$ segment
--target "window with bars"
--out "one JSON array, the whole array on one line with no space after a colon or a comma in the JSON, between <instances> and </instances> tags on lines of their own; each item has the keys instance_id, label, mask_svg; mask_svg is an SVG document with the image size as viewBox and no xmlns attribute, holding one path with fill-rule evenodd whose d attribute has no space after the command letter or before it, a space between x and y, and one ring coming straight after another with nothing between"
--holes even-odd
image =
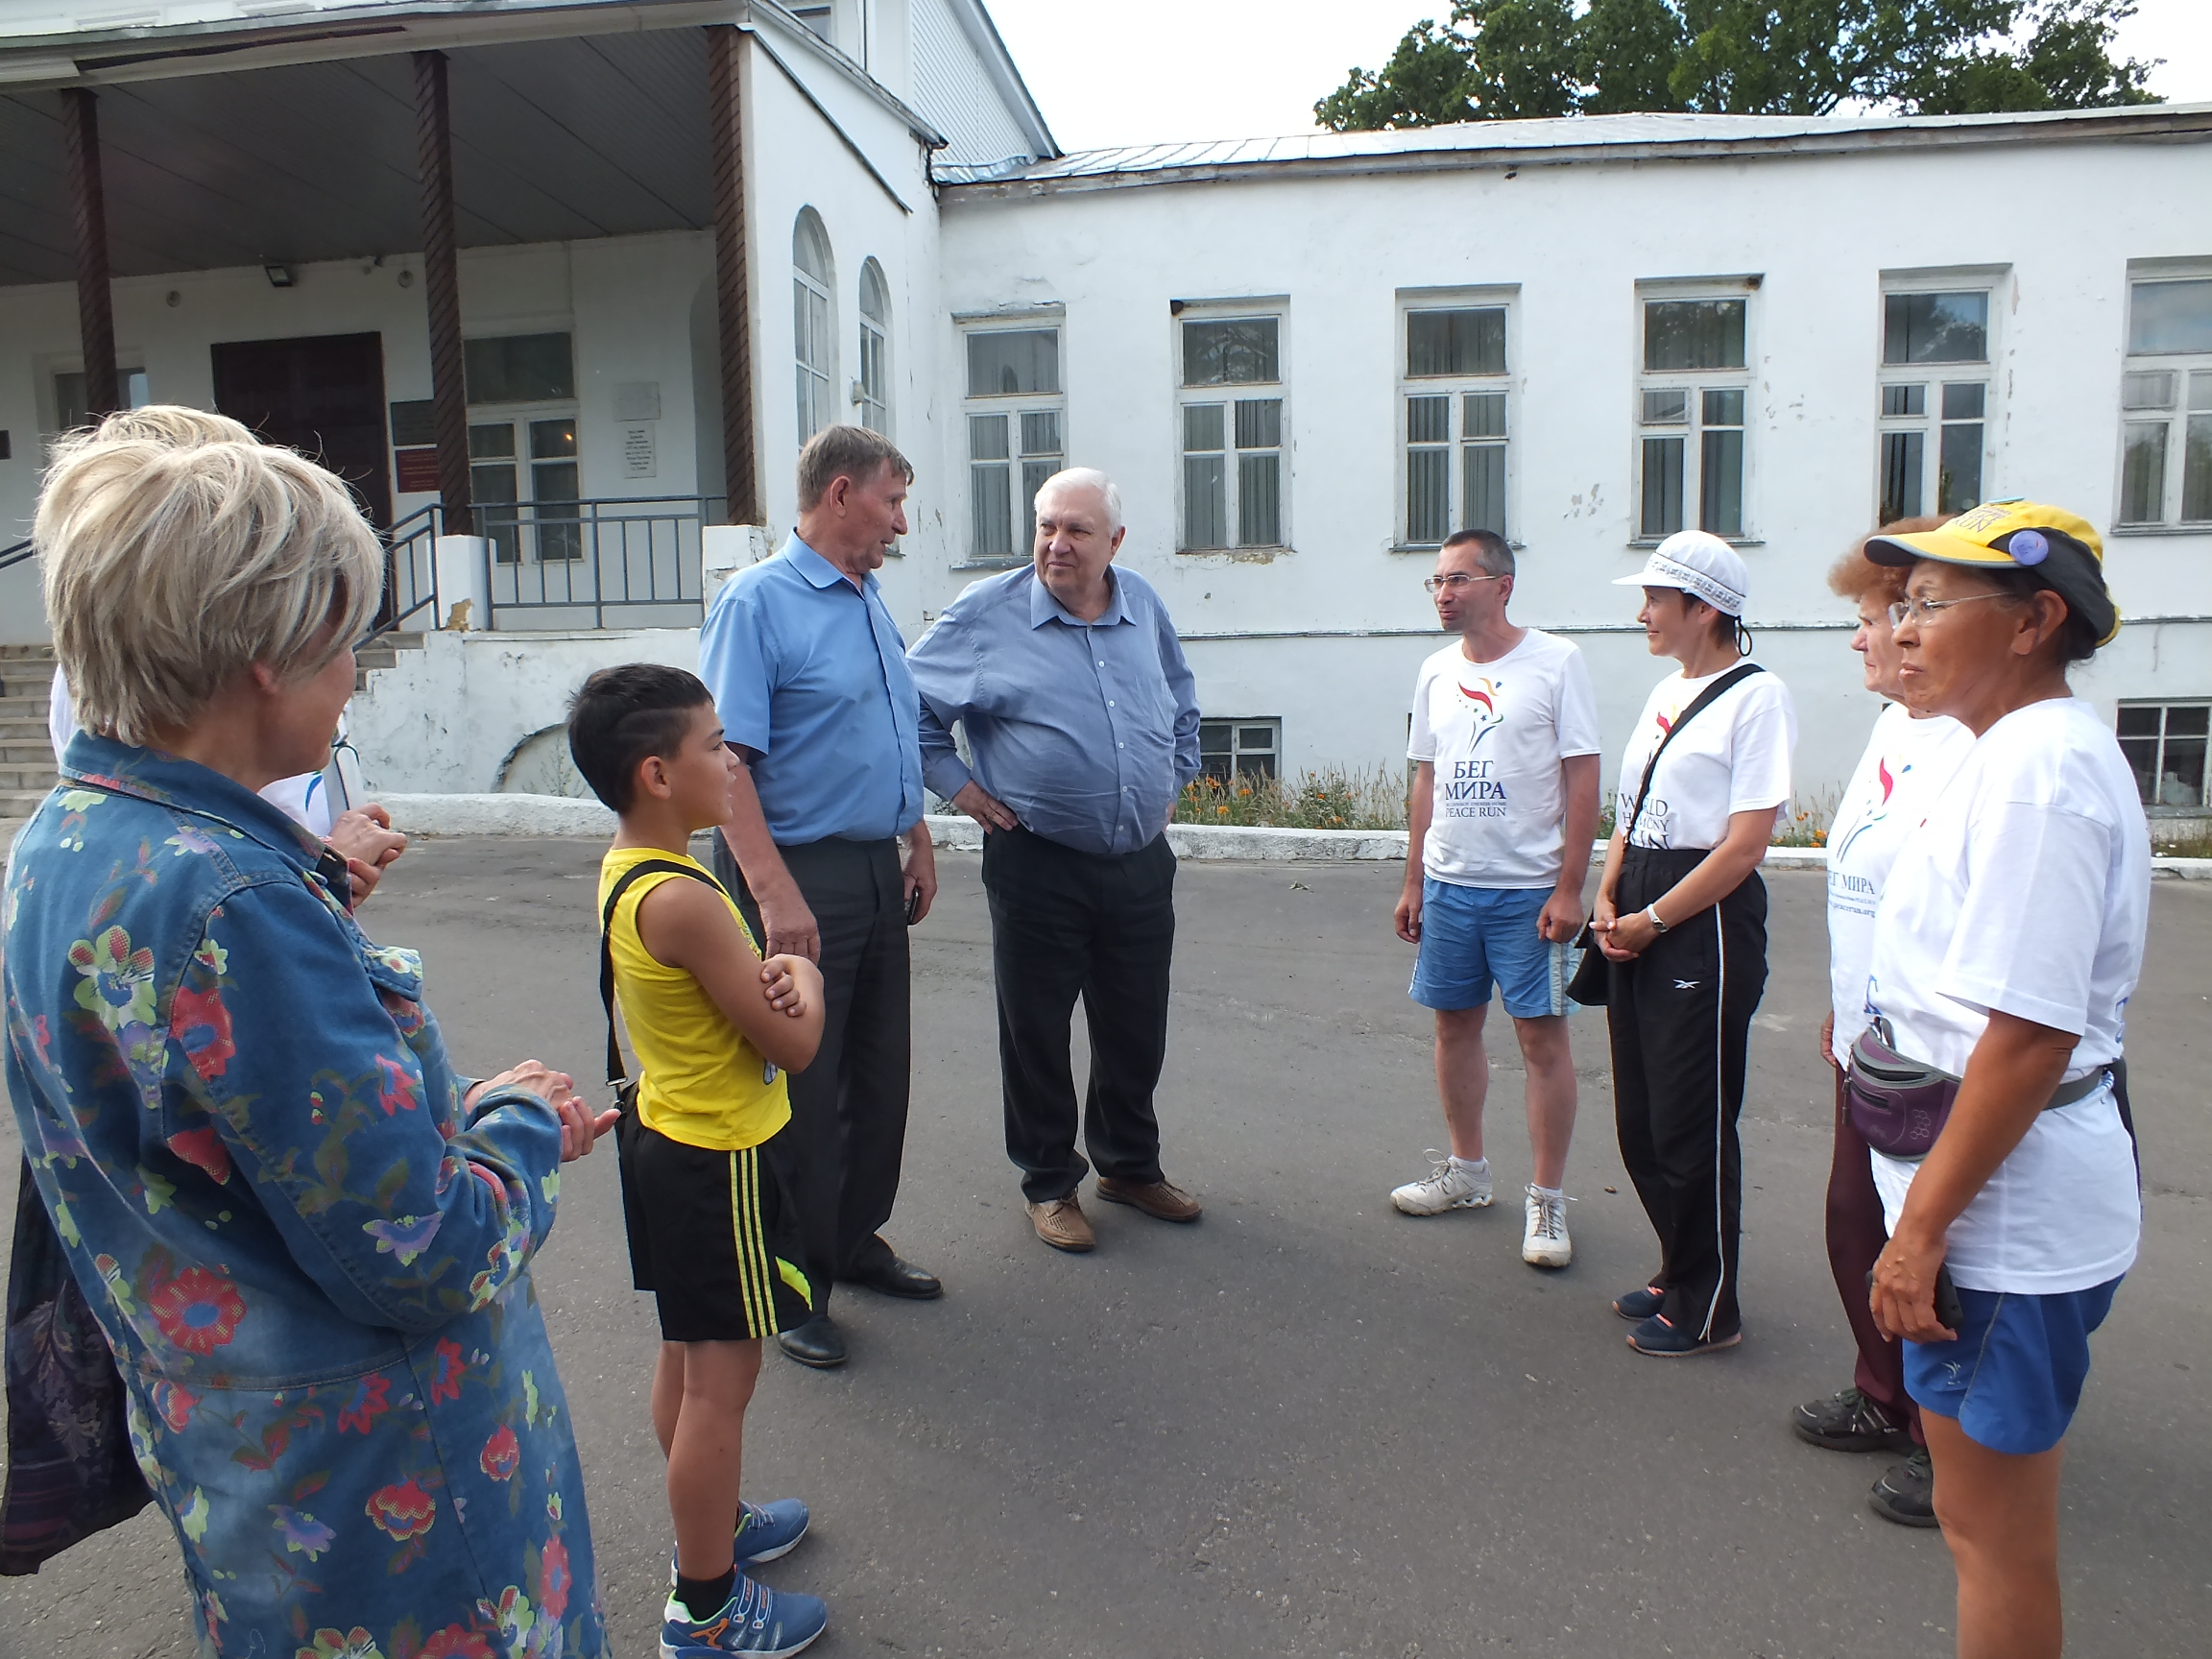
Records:
<instances>
[{"instance_id":1,"label":"window with bars","mask_svg":"<svg viewBox=\"0 0 2212 1659\"><path fill-rule=\"evenodd\" d=\"M2212 734L2212 702L2165 705L2122 705L2117 713L2117 736L2134 773L2141 802L2146 807L2200 808L2207 805L2206 784L2208 734Z\"/></svg>"},{"instance_id":2,"label":"window with bars","mask_svg":"<svg viewBox=\"0 0 2212 1659\"><path fill-rule=\"evenodd\" d=\"M966 336L968 396L964 404L970 470L969 559L973 563L1013 563L1029 558L1034 540L1034 497L1041 484L1065 467L1064 406L1060 362L1060 333L1057 325L1013 328L971 328Z\"/></svg>"},{"instance_id":3,"label":"window with bars","mask_svg":"<svg viewBox=\"0 0 2212 1659\"><path fill-rule=\"evenodd\" d=\"M1506 534L1507 401L1506 308L1499 305L1407 309L1402 390L1405 495L1400 543L1408 546L1437 546L1455 529L1479 528Z\"/></svg>"},{"instance_id":4,"label":"window with bars","mask_svg":"<svg viewBox=\"0 0 2212 1659\"><path fill-rule=\"evenodd\" d=\"M1272 717L1228 720L1201 720L1199 735L1201 775L1225 785L1241 779L1278 777L1281 747L1281 719Z\"/></svg>"},{"instance_id":5,"label":"window with bars","mask_svg":"<svg viewBox=\"0 0 2212 1659\"><path fill-rule=\"evenodd\" d=\"M2129 290L2128 351L2123 373L2120 525L2149 526L2212 524L2212 276L2133 281Z\"/></svg>"},{"instance_id":6,"label":"window with bars","mask_svg":"<svg viewBox=\"0 0 2212 1659\"><path fill-rule=\"evenodd\" d=\"M1692 525L1724 538L1745 537L1747 361L1747 297L1646 298L1642 303L1642 370L1639 376L1639 537L1661 539Z\"/></svg>"},{"instance_id":7,"label":"window with bars","mask_svg":"<svg viewBox=\"0 0 2212 1659\"><path fill-rule=\"evenodd\" d=\"M802 208L795 224L793 241L793 296L798 442L802 446L818 431L838 420L830 390L836 384L833 313L834 271L829 238L819 215L811 207Z\"/></svg>"},{"instance_id":8,"label":"window with bars","mask_svg":"<svg viewBox=\"0 0 2212 1659\"><path fill-rule=\"evenodd\" d=\"M1984 499L1984 472L1996 389L1990 348L1990 291L1986 289L1888 292L1884 295L1883 358L1879 378L1879 437L1878 520L1883 523L1929 513L1958 514Z\"/></svg>"},{"instance_id":9,"label":"window with bars","mask_svg":"<svg viewBox=\"0 0 2212 1659\"><path fill-rule=\"evenodd\" d=\"M877 260L871 257L862 264L858 300L859 325L859 374L852 390L862 426L886 435L890 434L889 320L890 305L888 288Z\"/></svg>"},{"instance_id":10,"label":"window with bars","mask_svg":"<svg viewBox=\"0 0 2212 1659\"><path fill-rule=\"evenodd\" d=\"M1286 545L1284 403L1279 315L1236 317L1184 317L1179 325L1181 382L1178 410L1183 466L1182 533L1178 544L1184 550Z\"/></svg>"}]
</instances>

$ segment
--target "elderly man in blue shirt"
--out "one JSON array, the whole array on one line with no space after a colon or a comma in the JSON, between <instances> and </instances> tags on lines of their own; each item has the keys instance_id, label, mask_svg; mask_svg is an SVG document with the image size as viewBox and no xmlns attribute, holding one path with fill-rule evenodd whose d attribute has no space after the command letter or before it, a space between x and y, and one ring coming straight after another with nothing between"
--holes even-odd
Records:
<instances>
[{"instance_id":1,"label":"elderly man in blue shirt","mask_svg":"<svg viewBox=\"0 0 2212 1659\"><path fill-rule=\"evenodd\" d=\"M986 827L983 872L992 920L1006 1140L1038 1238L1062 1251L1091 1251L1096 1241L1076 1191L1094 1163L1098 1196L1176 1223L1197 1220L1200 1205L1163 1175L1153 1097L1166 1051L1175 859L1164 833L1180 791L1199 771L1195 684L1162 599L1142 577L1112 565L1125 533L1118 492L1102 472L1081 468L1057 473L1038 490L1033 565L970 585L908 654L921 703L921 744L929 786ZM1077 1111L1070 1066L1070 1020L1078 993L1088 1015L1092 1065L1083 1125L1091 1165L1075 1149ZM949 732L963 725L974 763L963 763Z\"/></svg>"},{"instance_id":2,"label":"elderly man in blue shirt","mask_svg":"<svg viewBox=\"0 0 2212 1659\"><path fill-rule=\"evenodd\" d=\"M889 441L861 427L829 426L800 455L798 530L778 554L734 575L715 597L701 631L701 676L713 694L729 745L746 761L733 789L733 815L714 844L714 865L767 955L792 951L816 960L824 979L825 1027L815 1062L788 1078L798 1167L790 1172L816 1313L778 1341L789 1357L821 1368L845 1362L845 1341L827 1311L832 1281L856 1282L888 1295L926 1300L942 1294L937 1279L901 1259L878 1235L897 1199L908 1110L911 1040L908 926L926 914L937 888L917 742L918 704L902 639L872 574L907 525L902 507L914 470ZM897 837L909 837L903 868Z\"/></svg>"}]
</instances>

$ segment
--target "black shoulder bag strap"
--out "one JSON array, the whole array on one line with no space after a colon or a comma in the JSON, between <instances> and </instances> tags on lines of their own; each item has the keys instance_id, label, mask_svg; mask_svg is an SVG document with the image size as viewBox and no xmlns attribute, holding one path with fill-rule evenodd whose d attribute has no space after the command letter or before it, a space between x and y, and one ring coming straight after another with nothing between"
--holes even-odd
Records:
<instances>
[{"instance_id":1,"label":"black shoulder bag strap","mask_svg":"<svg viewBox=\"0 0 2212 1659\"><path fill-rule=\"evenodd\" d=\"M633 883L647 875L667 873L684 876L710 886L727 898L728 892L717 878L688 864L670 859L647 859L625 871L611 890L603 907L599 983L607 1028L607 1081L626 1118L634 1111L635 1086L629 1081L616 1036L614 1019L614 974L611 945L611 927L617 904Z\"/></svg>"},{"instance_id":2,"label":"black shoulder bag strap","mask_svg":"<svg viewBox=\"0 0 2212 1659\"><path fill-rule=\"evenodd\" d=\"M1630 819L1623 833L1623 846L1629 844L1642 814L1658 761L1668 746L1691 720L1737 685L1765 669L1756 662L1744 662L1728 671L1707 687L1679 714L1654 749L1644 770Z\"/></svg>"}]
</instances>

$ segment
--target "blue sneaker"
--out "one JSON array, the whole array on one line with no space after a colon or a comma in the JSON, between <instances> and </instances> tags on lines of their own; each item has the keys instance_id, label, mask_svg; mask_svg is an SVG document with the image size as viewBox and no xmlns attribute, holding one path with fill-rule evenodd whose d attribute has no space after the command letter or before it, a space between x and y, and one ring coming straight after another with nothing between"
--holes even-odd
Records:
<instances>
[{"instance_id":1,"label":"blue sneaker","mask_svg":"<svg viewBox=\"0 0 2212 1659\"><path fill-rule=\"evenodd\" d=\"M733 1565L741 1574L749 1568L777 1560L791 1552L808 1530L811 1514L804 1501L789 1499L759 1505L741 1502L739 1524L733 1546ZM673 1590L678 1576L678 1555L672 1550L669 1584Z\"/></svg>"},{"instance_id":2,"label":"blue sneaker","mask_svg":"<svg viewBox=\"0 0 2212 1659\"><path fill-rule=\"evenodd\" d=\"M773 1592L742 1575L731 1599L713 1617L700 1622L689 1618L689 1609L672 1597L666 1604L660 1647L661 1659L717 1659L723 1655L748 1655L757 1659L786 1659L811 1645L827 1625L827 1607L820 1599L793 1592Z\"/></svg>"}]
</instances>

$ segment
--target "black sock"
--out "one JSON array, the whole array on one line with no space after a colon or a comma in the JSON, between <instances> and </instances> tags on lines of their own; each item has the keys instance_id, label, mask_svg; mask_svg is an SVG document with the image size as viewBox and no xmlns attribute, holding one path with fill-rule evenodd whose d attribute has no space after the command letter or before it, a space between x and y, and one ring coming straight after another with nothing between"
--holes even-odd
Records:
<instances>
[{"instance_id":1,"label":"black sock","mask_svg":"<svg viewBox=\"0 0 2212 1659\"><path fill-rule=\"evenodd\" d=\"M679 1575L675 1596L689 1611L694 1622L709 1620L728 1603L734 1590L736 1572L733 1565L716 1577L705 1579L692 1579Z\"/></svg>"}]
</instances>

